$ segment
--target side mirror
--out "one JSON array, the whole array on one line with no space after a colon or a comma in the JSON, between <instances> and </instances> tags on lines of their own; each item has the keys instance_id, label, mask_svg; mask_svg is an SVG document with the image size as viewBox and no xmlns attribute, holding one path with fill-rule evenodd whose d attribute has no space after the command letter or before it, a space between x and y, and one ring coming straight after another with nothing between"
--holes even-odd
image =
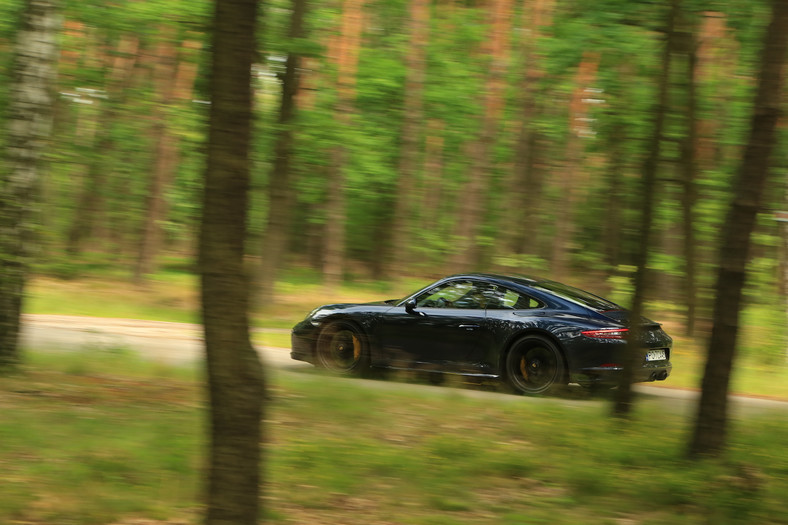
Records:
<instances>
[{"instance_id":1,"label":"side mirror","mask_svg":"<svg viewBox=\"0 0 788 525\"><path fill-rule=\"evenodd\" d=\"M415 309L417 305L417 303L415 299L409 299L405 304L405 311L410 314L416 314Z\"/></svg>"}]
</instances>

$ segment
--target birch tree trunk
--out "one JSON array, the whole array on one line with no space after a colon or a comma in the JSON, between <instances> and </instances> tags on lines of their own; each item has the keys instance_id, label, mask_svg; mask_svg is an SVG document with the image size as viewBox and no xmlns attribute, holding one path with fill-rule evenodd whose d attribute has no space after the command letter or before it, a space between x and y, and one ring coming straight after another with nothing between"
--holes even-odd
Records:
<instances>
[{"instance_id":1,"label":"birch tree trunk","mask_svg":"<svg viewBox=\"0 0 788 525\"><path fill-rule=\"evenodd\" d=\"M51 130L57 54L56 36L60 25L55 0L28 0L25 4L16 44L16 53L8 111L7 146L4 165L0 177L0 367L13 366L20 361L19 340L20 318L29 266L34 253L37 192L40 180L40 161Z\"/></svg>"}]
</instances>

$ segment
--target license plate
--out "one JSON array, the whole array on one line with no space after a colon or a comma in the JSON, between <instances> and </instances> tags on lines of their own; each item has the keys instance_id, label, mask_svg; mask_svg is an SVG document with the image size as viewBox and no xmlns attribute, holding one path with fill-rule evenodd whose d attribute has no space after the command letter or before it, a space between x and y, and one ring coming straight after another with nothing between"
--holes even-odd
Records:
<instances>
[{"instance_id":1,"label":"license plate","mask_svg":"<svg viewBox=\"0 0 788 525\"><path fill-rule=\"evenodd\" d=\"M666 352L663 348L658 350L652 350L647 352L646 357L646 361L658 361L667 359Z\"/></svg>"}]
</instances>

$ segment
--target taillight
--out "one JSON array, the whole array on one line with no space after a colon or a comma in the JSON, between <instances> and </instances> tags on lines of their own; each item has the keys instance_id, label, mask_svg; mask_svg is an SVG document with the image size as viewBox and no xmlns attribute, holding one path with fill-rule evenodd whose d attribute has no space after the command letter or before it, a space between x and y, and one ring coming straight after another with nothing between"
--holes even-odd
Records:
<instances>
[{"instance_id":1,"label":"taillight","mask_svg":"<svg viewBox=\"0 0 788 525\"><path fill-rule=\"evenodd\" d=\"M601 339L624 339L628 333L629 329L623 328L617 329L605 329L593 330L581 331L582 335L590 338Z\"/></svg>"}]
</instances>

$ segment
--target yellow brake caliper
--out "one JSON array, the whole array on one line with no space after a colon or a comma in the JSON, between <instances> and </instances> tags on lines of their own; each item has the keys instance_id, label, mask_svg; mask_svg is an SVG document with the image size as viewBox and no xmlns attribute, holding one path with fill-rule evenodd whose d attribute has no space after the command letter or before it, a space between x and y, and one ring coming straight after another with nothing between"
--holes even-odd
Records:
<instances>
[{"instance_id":1,"label":"yellow brake caliper","mask_svg":"<svg viewBox=\"0 0 788 525\"><path fill-rule=\"evenodd\" d=\"M353 339L354 356L354 360L358 360L360 357L361 351L361 347L360 342L356 335L353 335L352 339Z\"/></svg>"},{"instance_id":2,"label":"yellow brake caliper","mask_svg":"<svg viewBox=\"0 0 788 525\"><path fill-rule=\"evenodd\" d=\"M528 373L526 363L527 365L525 358L521 358L520 367L521 372L523 377L527 382L528 379Z\"/></svg>"}]
</instances>

